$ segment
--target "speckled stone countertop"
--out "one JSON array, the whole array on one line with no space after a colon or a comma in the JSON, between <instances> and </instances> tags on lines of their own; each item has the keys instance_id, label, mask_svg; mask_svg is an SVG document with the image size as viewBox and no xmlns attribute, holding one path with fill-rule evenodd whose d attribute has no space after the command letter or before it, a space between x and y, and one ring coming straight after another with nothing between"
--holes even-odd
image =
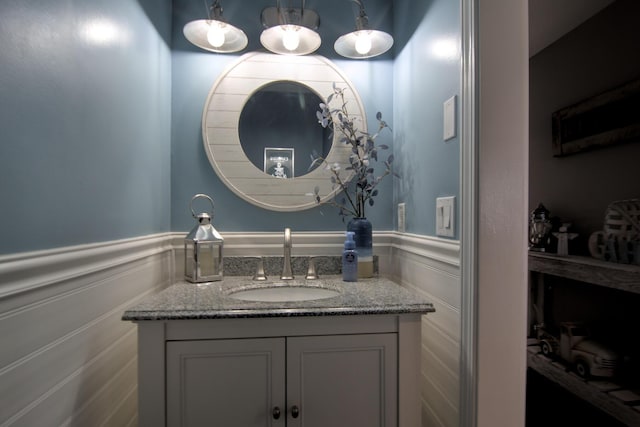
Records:
<instances>
[{"instance_id":1,"label":"speckled stone countertop","mask_svg":"<svg viewBox=\"0 0 640 427\"><path fill-rule=\"evenodd\" d=\"M122 319L132 321L198 319L245 318L307 316L358 315L414 313L423 314L436 311L431 303L421 296L407 290L384 278L361 279L357 282L343 282L341 276L324 276L317 280L294 279L289 281L271 280L264 282L253 281L250 277L237 277L225 277L223 281L201 285L184 282L177 283L125 311ZM303 301L275 302L246 301L233 298L232 294L239 291L263 287L281 287L309 286L331 289L339 292L338 296L320 299Z\"/></svg>"}]
</instances>

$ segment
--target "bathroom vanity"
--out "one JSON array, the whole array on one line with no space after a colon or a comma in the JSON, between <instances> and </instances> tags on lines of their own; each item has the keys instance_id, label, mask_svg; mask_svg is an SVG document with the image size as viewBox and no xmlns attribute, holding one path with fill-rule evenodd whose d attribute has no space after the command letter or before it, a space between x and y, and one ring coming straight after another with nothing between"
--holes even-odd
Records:
<instances>
[{"instance_id":1,"label":"bathroom vanity","mask_svg":"<svg viewBox=\"0 0 640 427\"><path fill-rule=\"evenodd\" d=\"M229 277L209 284L177 283L126 311L122 319L137 322L139 341L139 426L144 427L172 426L319 426L420 426L420 369L421 315L435 311L431 303L386 279L374 278L348 284L336 276L313 280L301 280L257 282L245 277Z\"/></svg>"}]
</instances>

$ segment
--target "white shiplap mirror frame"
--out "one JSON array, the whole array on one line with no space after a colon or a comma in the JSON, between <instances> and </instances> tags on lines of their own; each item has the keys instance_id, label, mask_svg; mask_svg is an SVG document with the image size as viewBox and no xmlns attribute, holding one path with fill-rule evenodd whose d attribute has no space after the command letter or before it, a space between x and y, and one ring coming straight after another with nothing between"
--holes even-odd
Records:
<instances>
[{"instance_id":1,"label":"white shiplap mirror frame","mask_svg":"<svg viewBox=\"0 0 640 427\"><path fill-rule=\"evenodd\" d=\"M257 206L273 211L296 211L308 209L318 205L312 195L315 187L319 187L323 201L332 197L340 190L331 186L331 172L320 166L307 174L293 179L283 179L270 176L257 168L246 156L241 146L239 135L239 121L241 112L248 99L263 86L280 81L292 81L307 86L324 101L333 90L333 84L340 88L347 88L345 98L348 103L350 113L356 121L357 128L366 133L367 129L363 104L354 86L335 64L321 56L287 56L256 52L246 54L224 71L213 85L205 104L202 120L202 127L204 147L209 160L216 173L226 186L243 199ZM344 171L348 164L351 147L339 142L340 132L334 132L332 146L326 160L331 164L338 163Z\"/></svg>"}]
</instances>

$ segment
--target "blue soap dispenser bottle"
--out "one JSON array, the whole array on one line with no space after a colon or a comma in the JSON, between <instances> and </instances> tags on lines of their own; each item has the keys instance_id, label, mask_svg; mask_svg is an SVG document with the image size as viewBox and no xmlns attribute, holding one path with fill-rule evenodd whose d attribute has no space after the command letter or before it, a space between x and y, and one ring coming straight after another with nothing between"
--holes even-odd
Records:
<instances>
[{"instance_id":1,"label":"blue soap dispenser bottle","mask_svg":"<svg viewBox=\"0 0 640 427\"><path fill-rule=\"evenodd\" d=\"M344 248L342 256L342 267L343 281L350 282L356 282L358 277L358 257L356 249L356 245L354 239L354 232L348 231L346 234L346 239L344 244Z\"/></svg>"}]
</instances>

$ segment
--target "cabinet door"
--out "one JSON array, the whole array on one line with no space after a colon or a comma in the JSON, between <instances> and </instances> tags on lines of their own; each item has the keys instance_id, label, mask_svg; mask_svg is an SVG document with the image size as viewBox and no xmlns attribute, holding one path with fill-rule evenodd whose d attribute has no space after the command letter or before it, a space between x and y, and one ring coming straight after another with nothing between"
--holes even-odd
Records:
<instances>
[{"instance_id":1,"label":"cabinet door","mask_svg":"<svg viewBox=\"0 0 640 427\"><path fill-rule=\"evenodd\" d=\"M271 339L248 339L168 342L166 350L167 354L167 427L196 427L200 426L215 427L248 427L285 426L285 341L283 337ZM273 413L276 407L283 414L276 419Z\"/></svg>"},{"instance_id":2,"label":"cabinet door","mask_svg":"<svg viewBox=\"0 0 640 427\"><path fill-rule=\"evenodd\" d=\"M287 427L352 427L359 426L374 427L378 426L395 427L397 422L397 334L372 334L287 338Z\"/></svg>"}]
</instances>

